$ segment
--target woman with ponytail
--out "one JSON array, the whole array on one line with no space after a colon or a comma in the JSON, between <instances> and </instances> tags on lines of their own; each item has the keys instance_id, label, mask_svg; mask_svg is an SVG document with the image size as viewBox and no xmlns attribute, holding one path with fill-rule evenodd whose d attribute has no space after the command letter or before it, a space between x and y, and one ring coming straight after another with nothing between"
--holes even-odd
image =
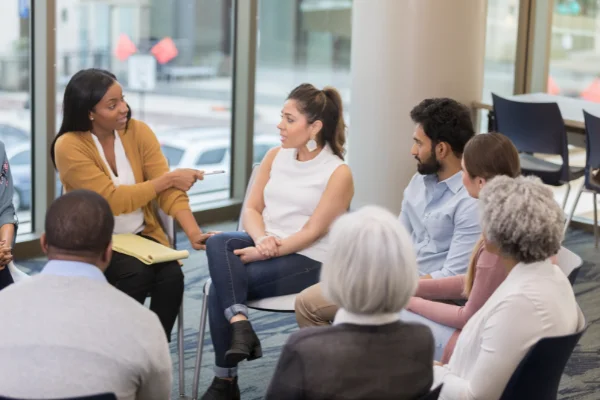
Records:
<instances>
[{"instance_id":1,"label":"woman with ponytail","mask_svg":"<svg viewBox=\"0 0 600 400\"><path fill-rule=\"evenodd\" d=\"M484 250L483 238L480 238L473 251L466 274L437 279L421 279L415 295L409 302L406 311L401 312L401 318L405 321L420 322L430 327L434 335L436 347L434 359L445 363L449 360L460 332L467 322L484 304L506 277L507 272L499 256ZM498 133L478 134L466 144L462 158L463 184L472 197L478 198L480 191L487 182L496 176L502 175L514 178L520 175L520 165L518 153L512 142L504 135ZM435 301L433 300L466 299L464 306Z\"/></svg>"},{"instance_id":2,"label":"woman with ponytail","mask_svg":"<svg viewBox=\"0 0 600 400\"><path fill-rule=\"evenodd\" d=\"M279 125L281 146L270 150L264 157L250 191L243 214L243 232L218 233L207 240L207 255L212 284L208 301L210 330L215 353L215 378L202 399L240 399L237 381L237 364L244 359L252 360L262 356L261 344L248 319L246 301L297 293L318 282L321 265L328 251L328 230L333 221L347 211L354 193L352 175L344 160L345 128L341 98L336 89L329 87L320 90L309 84L301 84L290 93L283 107Z\"/></svg>"}]
</instances>

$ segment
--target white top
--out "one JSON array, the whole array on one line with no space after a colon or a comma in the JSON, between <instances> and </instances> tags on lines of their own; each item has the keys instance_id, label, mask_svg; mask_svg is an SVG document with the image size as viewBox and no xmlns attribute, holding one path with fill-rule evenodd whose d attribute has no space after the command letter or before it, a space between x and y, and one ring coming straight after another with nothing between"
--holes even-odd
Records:
<instances>
[{"instance_id":1,"label":"white top","mask_svg":"<svg viewBox=\"0 0 600 400\"><path fill-rule=\"evenodd\" d=\"M336 313L333 323L333 325L337 325L346 323L348 324L373 326L384 325L400 321L400 315L397 311L396 313L366 314L358 314L350 312L341 307Z\"/></svg>"},{"instance_id":2,"label":"white top","mask_svg":"<svg viewBox=\"0 0 600 400\"><path fill-rule=\"evenodd\" d=\"M269 179L264 190L264 201L265 207L262 214L267 234L276 236L283 239L301 230L314 212L324 192L332 174L344 161L333 153L327 144L314 159L302 162L297 160L297 150L281 148L273 161ZM317 261L323 262L328 248L328 239L326 234L319 240L298 253Z\"/></svg>"},{"instance_id":3,"label":"white top","mask_svg":"<svg viewBox=\"0 0 600 400\"><path fill-rule=\"evenodd\" d=\"M105 163L115 186L126 185L134 185L137 183L130 163L128 159L121 141L119 134L115 130L115 140L114 147L117 172L117 177L113 172L107 160L102 146L96 135L91 134L100 155L102 159ZM117 215L114 216L115 221L114 230L114 234L131 233L136 234L144 230L144 215L142 209L140 208L130 213Z\"/></svg>"},{"instance_id":4,"label":"white top","mask_svg":"<svg viewBox=\"0 0 600 400\"><path fill-rule=\"evenodd\" d=\"M119 400L164 400L170 398L172 383L172 363L165 333L156 314L108 283L99 269L89 264L55 260L48 262L42 273L0 291L0 308L2 312L2 328L0 332L0 391L2 395L17 398L68 398L106 392L114 392Z\"/></svg>"},{"instance_id":5,"label":"white top","mask_svg":"<svg viewBox=\"0 0 600 400\"><path fill-rule=\"evenodd\" d=\"M443 400L480 400L499 399L516 368L531 347L542 338L572 334L583 328L585 322L576 302L572 287L566 276L559 268L547 261L537 263L517 265L479 311L470 318L460 335L451 359L447 365L434 367L434 387L444 384L440 397Z\"/></svg>"}]
</instances>

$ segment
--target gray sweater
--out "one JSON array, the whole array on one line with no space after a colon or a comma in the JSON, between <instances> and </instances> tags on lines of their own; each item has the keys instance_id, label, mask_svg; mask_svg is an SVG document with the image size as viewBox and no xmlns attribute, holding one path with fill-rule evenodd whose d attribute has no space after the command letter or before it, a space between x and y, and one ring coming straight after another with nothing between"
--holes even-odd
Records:
<instances>
[{"instance_id":1,"label":"gray sweater","mask_svg":"<svg viewBox=\"0 0 600 400\"><path fill-rule=\"evenodd\" d=\"M115 393L120 400L165 400L170 398L172 379L172 368L168 345L161 324L155 314L123 293L106 283L83 277L72 277L49 275L37 275L28 280L8 287L0 292L0 395L23 398L58 398L79 396L105 392Z\"/></svg>"},{"instance_id":2,"label":"gray sweater","mask_svg":"<svg viewBox=\"0 0 600 400\"><path fill-rule=\"evenodd\" d=\"M414 400L428 393L433 381L433 359L434 343L431 331L424 325L397 322L379 326L357 325L345 323L328 327L306 328L292 334L283 350L265 398L272 400Z\"/></svg>"}]
</instances>

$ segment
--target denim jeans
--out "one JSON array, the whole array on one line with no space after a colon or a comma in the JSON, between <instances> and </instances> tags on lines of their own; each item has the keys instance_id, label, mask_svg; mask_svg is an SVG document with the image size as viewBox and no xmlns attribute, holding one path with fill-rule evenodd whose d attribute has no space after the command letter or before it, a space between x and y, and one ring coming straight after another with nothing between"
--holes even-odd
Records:
<instances>
[{"instance_id":1,"label":"denim jeans","mask_svg":"<svg viewBox=\"0 0 600 400\"><path fill-rule=\"evenodd\" d=\"M429 327L433 334L435 347L434 348L434 360L439 361L441 360L444 350L450 339L456 330L455 328L437 323L420 315L404 309L400 313L400 319L405 322L418 323Z\"/></svg>"},{"instance_id":2,"label":"denim jeans","mask_svg":"<svg viewBox=\"0 0 600 400\"><path fill-rule=\"evenodd\" d=\"M233 254L233 250L254 246L254 242L249 235L243 232L231 232L218 234L208 239L206 250L210 274L212 281L208 302L210 332L215 353L215 374L219 377L232 377L237 375L236 365L228 365L225 360L225 353L231 346L231 329L229 321L236 313L248 316L247 301L270 297L297 293L319 281L321 263L299 254L294 254L246 264L242 263L239 257Z\"/></svg>"}]
</instances>

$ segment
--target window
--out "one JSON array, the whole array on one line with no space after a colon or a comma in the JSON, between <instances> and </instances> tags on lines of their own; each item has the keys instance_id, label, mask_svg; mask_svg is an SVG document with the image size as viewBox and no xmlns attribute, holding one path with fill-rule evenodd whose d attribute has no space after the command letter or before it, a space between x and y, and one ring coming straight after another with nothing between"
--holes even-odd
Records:
<instances>
[{"instance_id":1,"label":"window","mask_svg":"<svg viewBox=\"0 0 600 400\"><path fill-rule=\"evenodd\" d=\"M196 166L213 165L219 164L223 162L227 149L225 148L217 148L219 149L208 150L202 153L198 158L196 162Z\"/></svg>"},{"instance_id":2,"label":"window","mask_svg":"<svg viewBox=\"0 0 600 400\"><path fill-rule=\"evenodd\" d=\"M184 154L184 150L170 146L166 145L161 145L161 149L163 153L167 159L170 167L174 168L178 166Z\"/></svg>"},{"instance_id":3,"label":"window","mask_svg":"<svg viewBox=\"0 0 600 400\"><path fill-rule=\"evenodd\" d=\"M262 145L258 144L260 145L255 144L254 147L254 151L253 164L256 164L262 162L262 160L266 154L269 149L275 146Z\"/></svg>"},{"instance_id":4,"label":"window","mask_svg":"<svg viewBox=\"0 0 600 400\"><path fill-rule=\"evenodd\" d=\"M13 200L20 223L18 231L19 234L31 232L31 185L32 179L31 156L30 152L32 140L31 129L31 116L28 103L30 98L30 89L29 85L30 75L30 55L31 47L29 30L30 22L29 2L10 1L3 4L3 11L0 15L0 90L2 94L2 102L0 106L0 140L4 143L9 161L15 190Z\"/></svg>"},{"instance_id":5,"label":"window","mask_svg":"<svg viewBox=\"0 0 600 400\"><path fill-rule=\"evenodd\" d=\"M28 132L22 129L17 128L10 125L0 124L0 139L3 143L19 144L30 141L30 136Z\"/></svg>"},{"instance_id":6,"label":"window","mask_svg":"<svg viewBox=\"0 0 600 400\"><path fill-rule=\"evenodd\" d=\"M31 154L30 150L24 150L17 153L11 157L9 159L9 163L11 167L11 168L20 167L26 166L31 164Z\"/></svg>"},{"instance_id":7,"label":"window","mask_svg":"<svg viewBox=\"0 0 600 400\"><path fill-rule=\"evenodd\" d=\"M281 108L289 92L300 83L309 82L320 88L326 85L334 86L341 92L345 110L350 110L350 61L352 0L259 0L259 7L256 82L255 87L255 135L261 132L274 138L274 145L279 144L279 133L276 127L279 121ZM348 114L344 117L349 125Z\"/></svg>"},{"instance_id":8,"label":"window","mask_svg":"<svg viewBox=\"0 0 600 400\"><path fill-rule=\"evenodd\" d=\"M519 11L519 0L489 0L487 13L485 59L484 60L484 77L482 99L483 103L492 104L492 93L503 96L512 95L514 91L514 81ZM487 132L487 112L483 112L481 120L481 132Z\"/></svg>"},{"instance_id":9,"label":"window","mask_svg":"<svg viewBox=\"0 0 600 400\"><path fill-rule=\"evenodd\" d=\"M194 165L185 165L189 149L208 140L229 140L231 135L232 61L232 0L181 1L177 0L130 0L126 1L104 0L56 0L58 10L62 10L70 17L65 19L57 12L56 31L57 108L62 106L61 101L65 87L72 75L81 69L93 67L107 69L114 73L122 86L134 118L140 119L149 125L163 144L162 149L172 167L194 168ZM193 204L229 197L229 178L217 193L204 182L197 183L198 189L189 193ZM149 72L149 86L142 87L137 79L144 72ZM179 144L167 148L162 139ZM220 154L205 155L215 160ZM197 158L191 157L190 164ZM229 150L228 146L221 154Z\"/></svg>"},{"instance_id":10,"label":"window","mask_svg":"<svg viewBox=\"0 0 600 400\"><path fill-rule=\"evenodd\" d=\"M548 92L554 94L585 99L591 101L600 102L600 12L597 0L555 0L554 5L552 24L551 49L549 69Z\"/></svg>"}]
</instances>

